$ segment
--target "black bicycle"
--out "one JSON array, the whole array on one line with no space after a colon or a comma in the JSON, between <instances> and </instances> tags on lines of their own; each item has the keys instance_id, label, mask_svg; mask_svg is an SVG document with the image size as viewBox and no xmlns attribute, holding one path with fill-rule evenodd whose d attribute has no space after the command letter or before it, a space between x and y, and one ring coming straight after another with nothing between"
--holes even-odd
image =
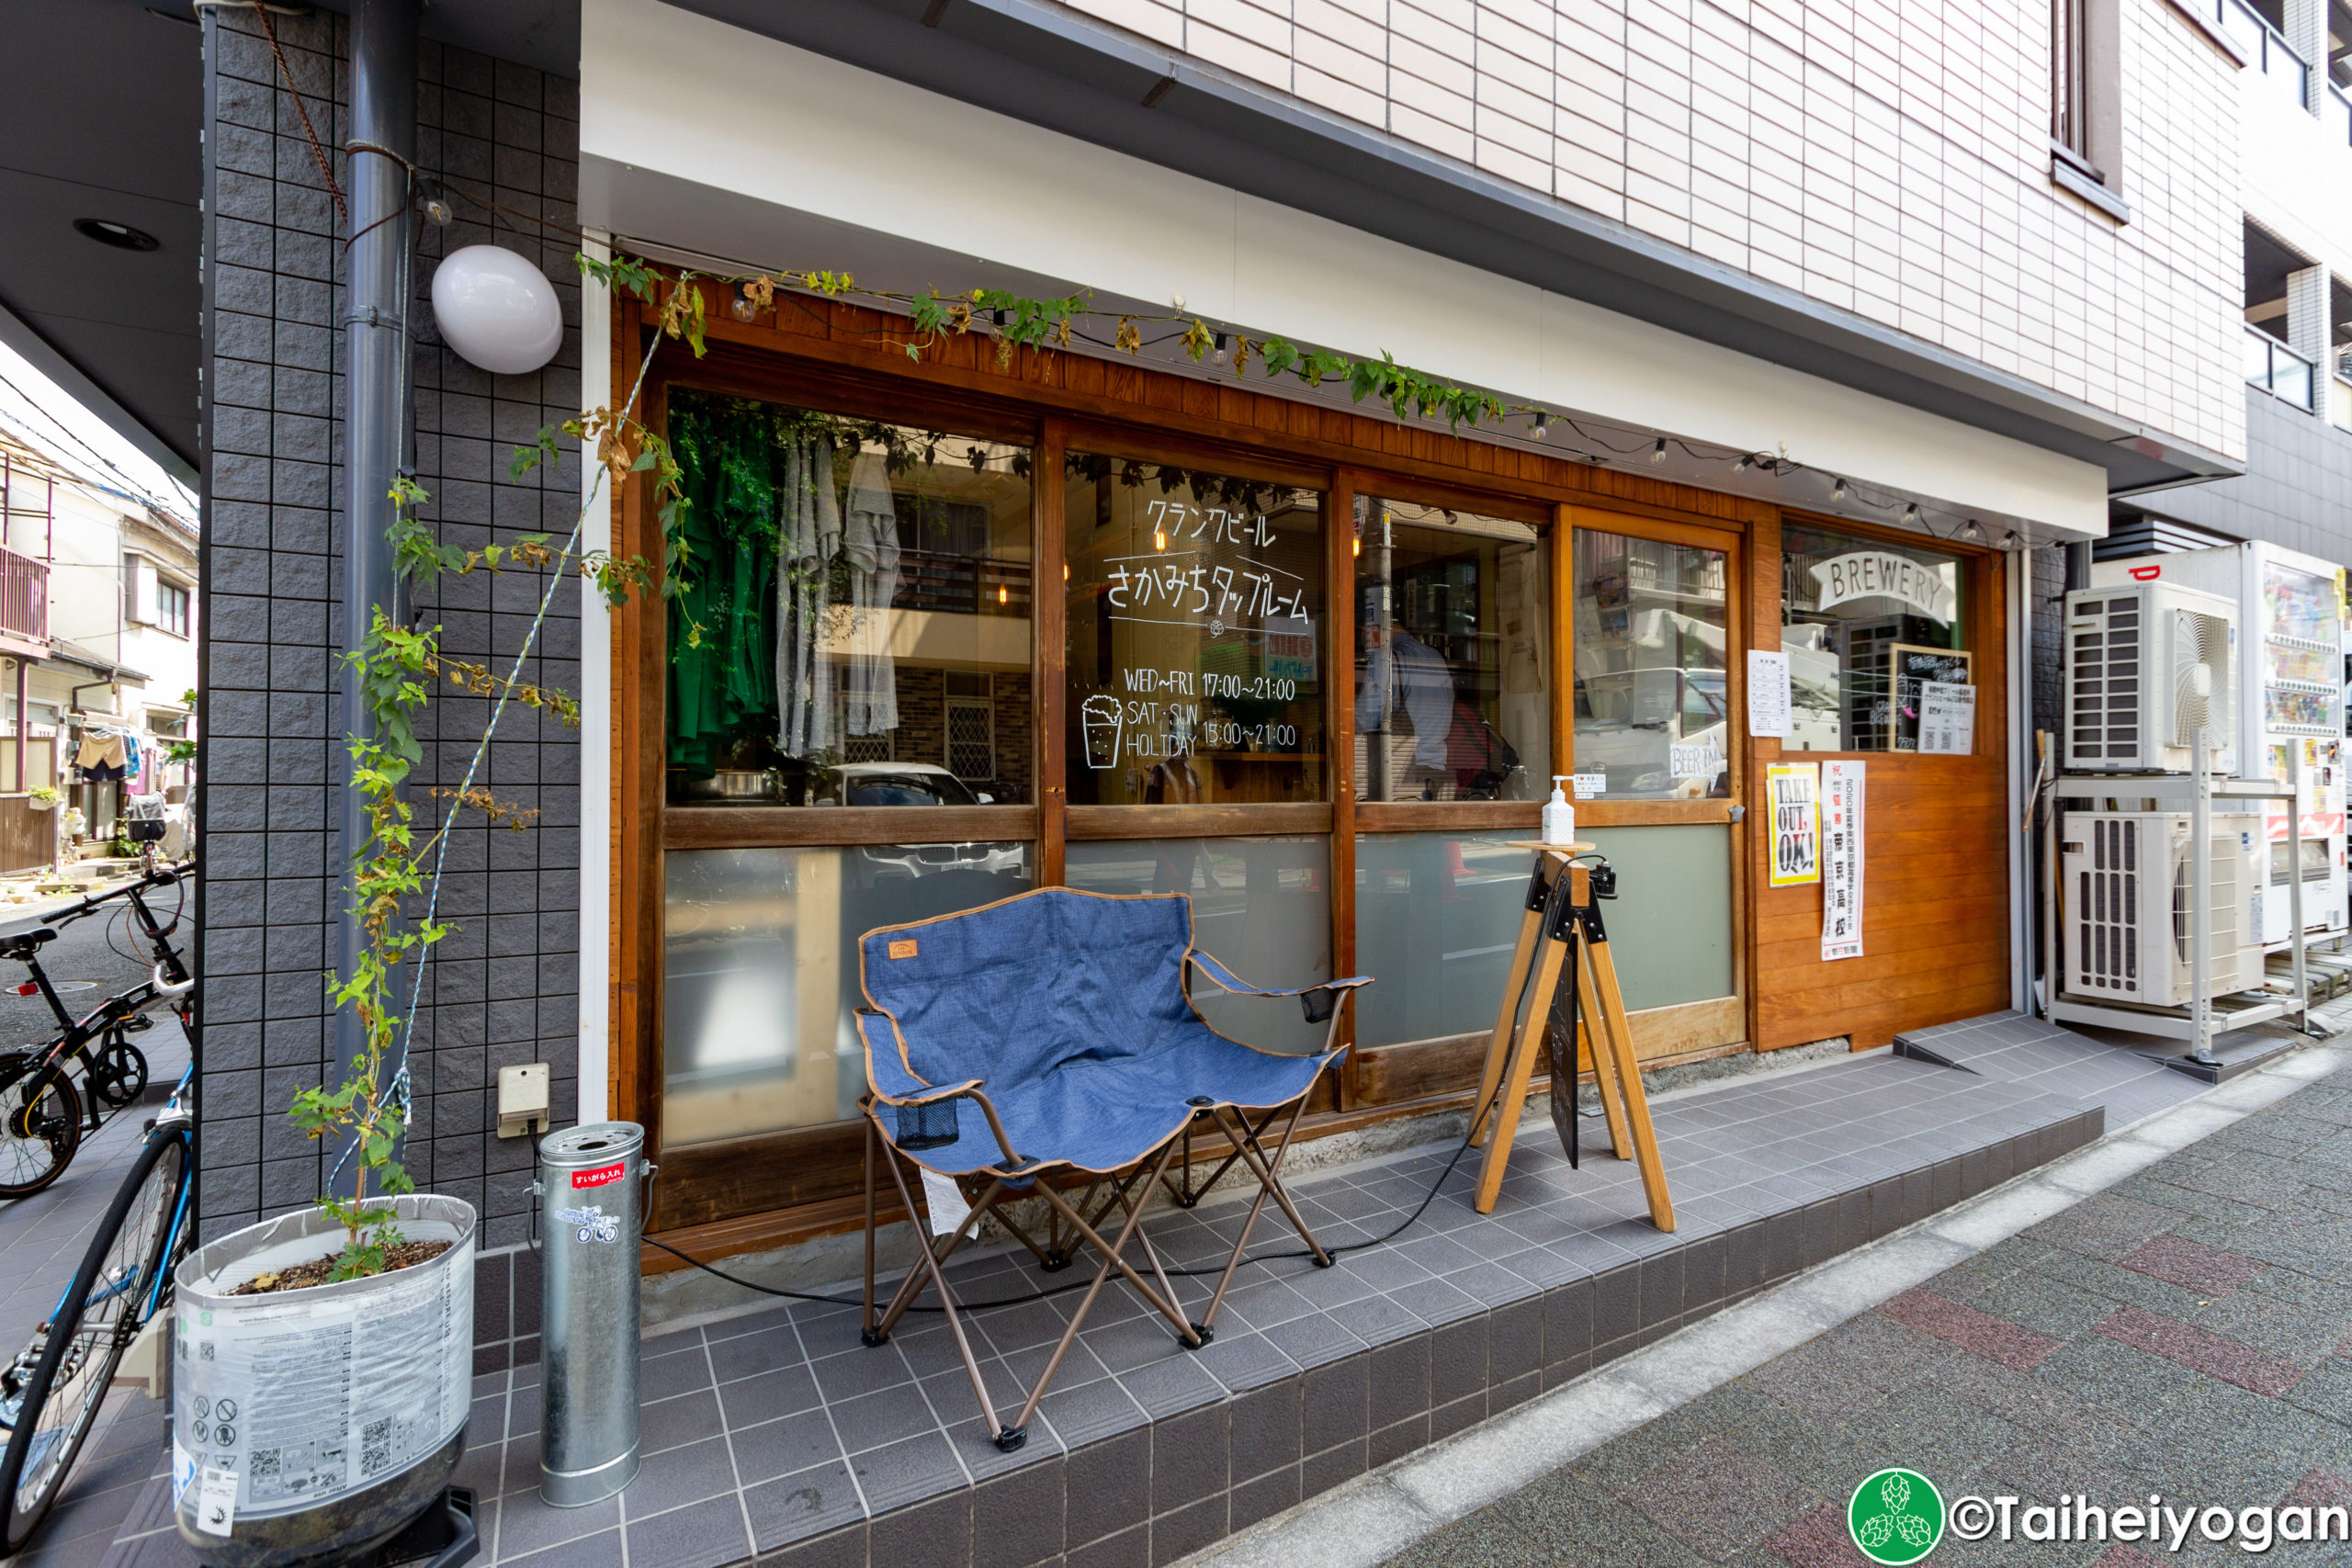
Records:
<instances>
[{"instance_id":1,"label":"black bicycle","mask_svg":"<svg viewBox=\"0 0 2352 1568\"><path fill-rule=\"evenodd\" d=\"M0 1200L28 1196L51 1185L70 1164L85 1134L97 1131L106 1113L136 1104L147 1090L147 1059L129 1037L152 1026L149 1009L189 977L169 939L182 919L191 863L153 869L126 886L84 899L35 928L0 936L0 960L23 963L30 977L14 993L42 998L58 1021L61 1032L43 1047L0 1053ZM102 1001L85 1016L76 1020L62 999L60 985L43 971L38 953L63 927L95 915L112 912L119 899L127 907L150 948L159 955L152 978ZM150 905L147 896L164 888L180 889L181 904L164 920Z\"/></svg>"},{"instance_id":2,"label":"black bicycle","mask_svg":"<svg viewBox=\"0 0 2352 1568\"><path fill-rule=\"evenodd\" d=\"M171 1312L173 1270L193 1242L197 1141L191 1104L192 1066L182 1077L119 1189L73 1280L28 1343L0 1375L0 1558L19 1551L45 1519L61 1494L124 1356L140 1336ZM120 1017L115 1005L135 996L142 1006L165 1003L193 1037L194 978L170 939L180 920L157 921L144 901L146 892L179 882L188 869L153 872L141 882L76 906L70 918L79 918L119 897L135 911L153 964L148 981L99 1008L93 1017ZM52 1048L50 1071L62 1071L62 1055Z\"/></svg>"}]
</instances>

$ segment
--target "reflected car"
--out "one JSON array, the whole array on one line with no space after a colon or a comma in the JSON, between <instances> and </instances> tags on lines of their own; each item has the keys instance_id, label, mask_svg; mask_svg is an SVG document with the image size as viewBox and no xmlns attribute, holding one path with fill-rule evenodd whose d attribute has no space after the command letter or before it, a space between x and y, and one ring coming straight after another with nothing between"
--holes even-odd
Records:
<instances>
[{"instance_id":1,"label":"reflected car","mask_svg":"<svg viewBox=\"0 0 2352 1568\"><path fill-rule=\"evenodd\" d=\"M837 804L856 807L980 806L993 804L992 795L974 792L964 781L941 765L916 762L852 762L831 768ZM1024 868L1023 847L1017 842L964 841L862 846L858 853L879 875L917 877L952 872L1020 873Z\"/></svg>"}]
</instances>

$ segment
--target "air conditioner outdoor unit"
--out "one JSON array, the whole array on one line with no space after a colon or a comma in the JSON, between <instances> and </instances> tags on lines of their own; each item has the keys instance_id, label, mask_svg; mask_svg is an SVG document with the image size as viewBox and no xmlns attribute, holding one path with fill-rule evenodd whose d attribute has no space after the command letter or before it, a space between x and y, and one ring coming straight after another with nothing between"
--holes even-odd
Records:
<instances>
[{"instance_id":1,"label":"air conditioner outdoor unit","mask_svg":"<svg viewBox=\"0 0 2352 1568\"><path fill-rule=\"evenodd\" d=\"M2123 587L2075 590L2066 594L2066 722L2064 766L2069 773L2188 773L2196 771L2190 752L2193 731L2201 725L2206 734L2209 770L2233 775L2237 770L2235 606L2225 598L2154 581Z\"/></svg>"},{"instance_id":2,"label":"air conditioner outdoor unit","mask_svg":"<svg viewBox=\"0 0 2352 1568\"><path fill-rule=\"evenodd\" d=\"M2187 1006L2192 995L2190 814L2186 812L2069 812L2064 818L2061 855L2064 912L2062 935L2066 990L2074 996L2165 1007ZM2259 941L2261 886L2256 856L2266 852L2260 815L2217 812L2211 818L2209 846L2211 958L2208 999L2261 987L2266 959Z\"/></svg>"}]
</instances>

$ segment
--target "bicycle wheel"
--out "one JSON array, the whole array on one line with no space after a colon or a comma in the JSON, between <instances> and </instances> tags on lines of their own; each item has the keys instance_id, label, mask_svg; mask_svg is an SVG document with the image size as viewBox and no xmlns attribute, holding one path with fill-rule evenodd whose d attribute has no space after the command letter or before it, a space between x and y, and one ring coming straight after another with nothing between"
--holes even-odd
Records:
<instances>
[{"instance_id":1,"label":"bicycle wheel","mask_svg":"<svg viewBox=\"0 0 2352 1568\"><path fill-rule=\"evenodd\" d=\"M110 1110L119 1110L138 1100L144 1093L149 1078L148 1062L141 1051L130 1043L121 1030L110 1031L98 1047L87 1056L87 1085L94 1099Z\"/></svg>"},{"instance_id":2,"label":"bicycle wheel","mask_svg":"<svg viewBox=\"0 0 2352 1568\"><path fill-rule=\"evenodd\" d=\"M0 1456L0 1557L20 1551L56 1501L124 1353L146 1321L145 1309L180 1203L189 1134L183 1124L153 1133L115 1198L75 1278L42 1333L41 1355L17 1392L6 1454Z\"/></svg>"},{"instance_id":3,"label":"bicycle wheel","mask_svg":"<svg viewBox=\"0 0 2352 1568\"><path fill-rule=\"evenodd\" d=\"M33 1067L38 1058L29 1053L0 1054L0 1198L17 1198L36 1192L50 1185L73 1159L82 1134L82 1105L70 1078L61 1070L37 1076Z\"/></svg>"}]
</instances>

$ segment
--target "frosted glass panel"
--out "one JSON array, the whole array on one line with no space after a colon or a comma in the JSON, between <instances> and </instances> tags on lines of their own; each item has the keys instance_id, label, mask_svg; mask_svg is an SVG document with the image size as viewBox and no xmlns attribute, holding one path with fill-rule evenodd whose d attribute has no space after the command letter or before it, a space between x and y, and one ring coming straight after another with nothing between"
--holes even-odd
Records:
<instances>
[{"instance_id":1,"label":"frosted glass panel","mask_svg":"<svg viewBox=\"0 0 2352 1568\"><path fill-rule=\"evenodd\" d=\"M1580 838L1593 841L1619 873L1619 897L1600 907L1626 1008L1631 1010L1722 998L1734 992L1731 829L1721 824L1578 829Z\"/></svg>"},{"instance_id":2,"label":"frosted glass panel","mask_svg":"<svg viewBox=\"0 0 2352 1568\"><path fill-rule=\"evenodd\" d=\"M866 930L977 907L1026 890L1033 877L1026 843L958 843L844 848L765 848L671 852L665 858L662 1143L671 1147L837 1122L853 1116L865 1079L852 1013L861 1002L856 941Z\"/></svg>"},{"instance_id":3,"label":"frosted glass panel","mask_svg":"<svg viewBox=\"0 0 2352 1568\"><path fill-rule=\"evenodd\" d=\"M1071 887L1111 895L1185 891L1193 900L1195 948L1221 959L1241 978L1254 985L1287 988L1331 978L1329 840L1318 836L1290 838L1194 838L1071 842L1066 850L1066 881ZM1267 1050L1304 1054L1321 1047L1329 1024L1307 1025L1297 999L1234 997L1196 977L1194 998L1204 1017L1221 1032Z\"/></svg>"},{"instance_id":4,"label":"frosted glass panel","mask_svg":"<svg viewBox=\"0 0 2352 1568\"><path fill-rule=\"evenodd\" d=\"M1486 835L1440 832L1363 835L1357 841L1357 971L1374 976L1376 984L1358 993L1358 1042L1367 1047L1454 1036L1491 1029L1521 923L1532 861L1528 850L1506 848L1506 840L1528 836L1523 831Z\"/></svg>"}]
</instances>

